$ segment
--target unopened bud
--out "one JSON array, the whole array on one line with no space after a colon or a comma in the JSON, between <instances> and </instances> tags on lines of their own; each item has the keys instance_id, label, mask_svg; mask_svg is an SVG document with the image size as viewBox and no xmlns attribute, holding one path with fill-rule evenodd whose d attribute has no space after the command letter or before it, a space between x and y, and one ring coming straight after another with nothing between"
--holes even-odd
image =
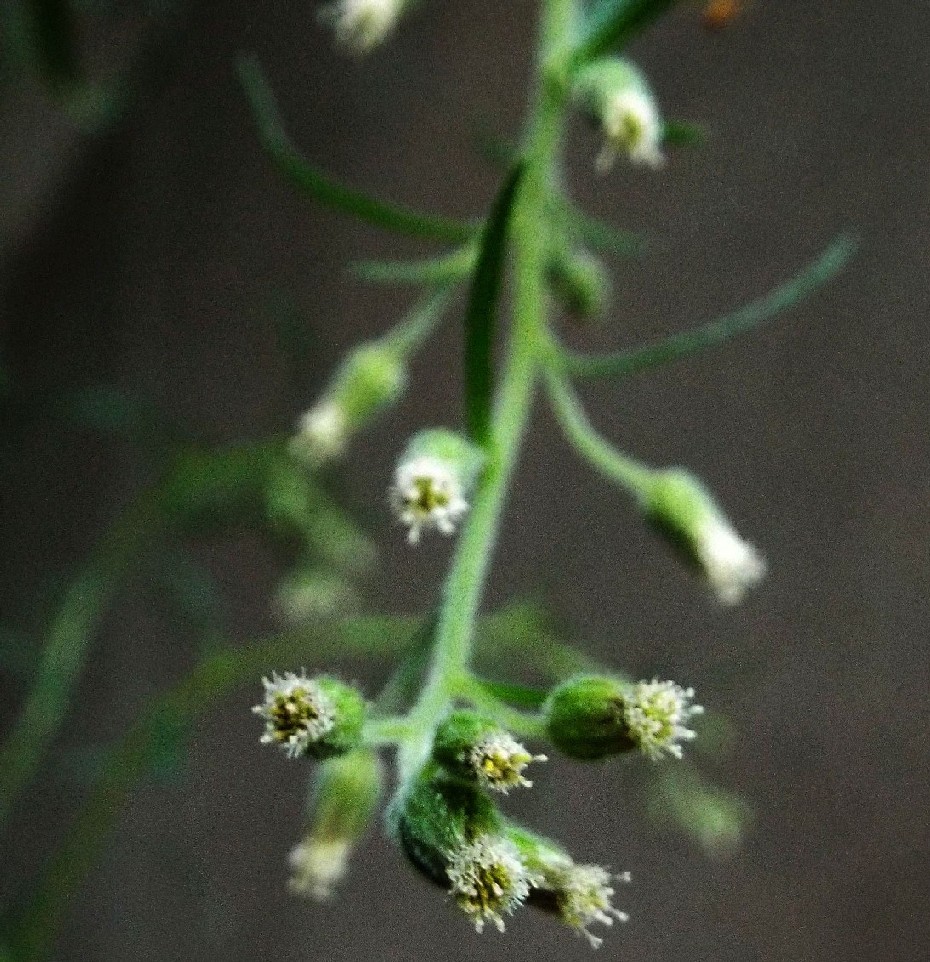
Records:
<instances>
[{"instance_id":1,"label":"unopened bud","mask_svg":"<svg viewBox=\"0 0 930 962\"><path fill-rule=\"evenodd\" d=\"M290 889L295 893L321 900L329 898L346 873L349 855L368 827L377 809L383 778L382 766L376 753L366 750L357 750L346 755L325 760L318 769L310 808L311 822L307 835L292 851Z\"/></svg>"},{"instance_id":2,"label":"unopened bud","mask_svg":"<svg viewBox=\"0 0 930 962\"><path fill-rule=\"evenodd\" d=\"M721 603L734 604L740 601L747 590L763 578L766 570L765 562L754 547L741 539L714 499L701 482L686 470L673 469L658 473L643 500L646 515L703 575Z\"/></svg>"},{"instance_id":3,"label":"unopened bud","mask_svg":"<svg viewBox=\"0 0 930 962\"><path fill-rule=\"evenodd\" d=\"M625 155L631 162L657 168L664 163L661 147L663 135L663 126L655 100L644 76L639 69L629 62L619 58L605 58L592 63L580 71L574 86L574 94L601 126L606 141L596 163L600 171L610 170L617 156Z\"/></svg>"},{"instance_id":4,"label":"unopened bud","mask_svg":"<svg viewBox=\"0 0 930 962\"><path fill-rule=\"evenodd\" d=\"M291 450L294 456L312 466L317 466L337 458L343 454L351 436L366 425L379 411L397 401L406 386L406 366L398 352L381 342L375 341L356 347L346 358L321 398L299 420L297 430L291 441Z\"/></svg>"},{"instance_id":5,"label":"unopened bud","mask_svg":"<svg viewBox=\"0 0 930 962\"><path fill-rule=\"evenodd\" d=\"M597 317L603 313L609 300L610 282L601 262L594 256L584 250L564 250L556 253L548 264L548 278L554 296L568 313L580 318Z\"/></svg>"}]
</instances>

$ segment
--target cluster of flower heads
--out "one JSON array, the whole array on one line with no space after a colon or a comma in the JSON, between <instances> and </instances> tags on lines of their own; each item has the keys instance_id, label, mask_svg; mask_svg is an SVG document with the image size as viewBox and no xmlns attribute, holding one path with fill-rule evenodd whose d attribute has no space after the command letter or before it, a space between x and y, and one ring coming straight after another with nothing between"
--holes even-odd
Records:
<instances>
[{"instance_id":1,"label":"cluster of flower heads","mask_svg":"<svg viewBox=\"0 0 930 962\"><path fill-rule=\"evenodd\" d=\"M417 870L444 888L480 933L489 925L503 932L507 917L525 904L550 912L596 947L602 940L590 931L593 925L610 925L628 917L613 904L617 882L629 881L628 873L614 874L599 865L578 863L556 843L517 824L499 810L493 798L533 784L525 775L528 767L547 758L530 750L492 718L471 709L453 709L436 728L428 758L404 780L388 810L391 834ZM290 757L307 756L321 760L310 828L291 854L291 892L327 899L345 874L350 853L377 810L383 777L376 748L365 742L366 705L359 691L331 677L308 678L304 673L277 675L265 680L265 698L254 710L266 722L261 742L277 746ZM569 757L587 759L638 751L653 761L682 757L682 744L696 737L688 722L702 711L693 701L693 691L666 681L630 683L607 676L579 676L554 688L541 713L542 731L555 748Z\"/></svg>"}]
</instances>

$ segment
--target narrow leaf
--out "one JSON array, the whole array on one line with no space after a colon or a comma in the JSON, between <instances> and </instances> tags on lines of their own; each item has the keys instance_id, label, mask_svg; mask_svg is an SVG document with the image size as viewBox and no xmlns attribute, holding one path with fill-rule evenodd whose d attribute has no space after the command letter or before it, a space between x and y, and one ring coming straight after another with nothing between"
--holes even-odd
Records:
<instances>
[{"instance_id":1,"label":"narrow leaf","mask_svg":"<svg viewBox=\"0 0 930 962\"><path fill-rule=\"evenodd\" d=\"M485 443L489 435L493 389L492 358L497 310L506 253L508 227L523 169L523 165L516 165L508 176L496 201L481 237L481 244L465 317L465 360L466 416L469 431L478 443Z\"/></svg>"},{"instance_id":2,"label":"narrow leaf","mask_svg":"<svg viewBox=\"0 0 930 962\"><path fill-rule=\"evenodd\" d=\"M482 679L481 684L487 693L500 700L523 710L535 711L541 708L547 697L547 692L541 689L515 683L498 682Z\"/></svg>"},{"instance_id":3,"label":"narrow leaf","mask_svg":"<svg viewBox=\"0 0 930 962\"><path fill-rule=\"evenodd\" d=\"M681 121L668 121L663 125L662 140L665 145L675 147L693 147L703 145L707 139L707 133L704 127L696 123Z\"/></svg>"},{"instance_id":4,"label":"narrow leaf","mask_svg":"<svg viewBox=\"0 0 930 962\"><path fill-rule=\"evenodd\" d=\"M632 37L672 7L677 0L603 0L592 11L582 29L582 36L573 58L575 64L579 66L627 44Z\"/></svg>"},{"instance_id":5,"label":"narrow leaf","mask_svg":"<svg viewBox=\"0 0 930 962\"><path fill-rule=\"evenodd\" d=\"M586 378L626 376L678 360L722 343L739 334L749 331L808 297L833 278L848 263L856 248L854 241L846 236L841 236L831 244L821 256L792 279L761 298L709 324L673 336L656 344L633 350L600 356L585 356L566 352L561 360L569 374Z\"/></svg>"},{"instance_id":6,"label":"narrow leaf","mask_svg":"<svg viewBox=\"0 0 930 962\"><path fill-rule=\"evenodd\" d=\"M239 78L250 104L261 142L280 172L302 193L333 209L352 215L377 226L415 236L451 242L463 242L475 235L472 225L441 217L419 214L404 207L379 200L339 183L310 164L291 143L281 123L276 102L257 60L253 57L240 58L238 65Z\"/></svg>"},{"instance_id":7,"label":"narrow leaf","mask_svg":"<svg viewBox=\"0 0 930 962\"><path fill-rule=\"evenodd\" d=\"M640 256L644 252L645 244L644 240L636 234L618 228L592 217L573 206L569 200L560 197L553 210L553 217L570 237L576 237L580 240L603 252L625 257Z\"/></svg>"},{"instance_id":8,"label":"narrow leaf","mask_svg":"<svg viewBox=\"0 0 930 962\"><path fill-rule=\"evenodd\" d=\"M469 245L444 256L413 261L361 261L351 266L350 270L360 279L371 283L432 286L446 284L461 280L473 270L475 258L475 249Z\"/></svg>"}]
</instances>

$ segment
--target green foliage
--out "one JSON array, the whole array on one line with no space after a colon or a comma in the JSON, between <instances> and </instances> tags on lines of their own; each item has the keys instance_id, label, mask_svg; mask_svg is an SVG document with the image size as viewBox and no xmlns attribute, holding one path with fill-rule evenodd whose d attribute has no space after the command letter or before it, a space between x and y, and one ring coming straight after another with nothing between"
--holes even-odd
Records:
<instances>
[{"instance_id":1,"label":"green foliage","mask_svg":"<svg viewBox=\"0 0 930 962\"><path fill-rule=\"evenodd\" d=\"M506 179L483 232L465 319L465 361L466 419L470 433L478 443L486 445L489 439L493 383L493 362L492 357L501 284L505 263L507 236L509 224L524 168L517 164Z\"/></svg>"},{"instance_id":2,"label":"green foliage","mask_svg":"<svg viewBox=\"0 0 930 962\"><path fill-rule=\"evenodd\" d=\"M382 201L343 185L317 169L304 159L291 143L279 118L277 105L256 58L243 56L238 63L239 78L251 106L261 143L280 172L296 189L319 203L382 228L419 237L449 242L467 241L474 233L472 226L444 218L418 214L403 207Z\"/></svg>"},{"instance_id":3,"label":"green foliage","mask_svg":"<svg viewBox=\"0 0 930 962\"><path fill-rule=\"evenodd\" d=\"M608 355L589 357L565 352L561 362L562 367L572 375L585 378L624 377L679 360L723 343L740 334L750 331L809 297L831 280L846 266L856 249L856 244L849 236L841 235L815 260L789 281L776 288L768 294L710 323L671 337L654 345Z\"/></svg>"}]
</instances>

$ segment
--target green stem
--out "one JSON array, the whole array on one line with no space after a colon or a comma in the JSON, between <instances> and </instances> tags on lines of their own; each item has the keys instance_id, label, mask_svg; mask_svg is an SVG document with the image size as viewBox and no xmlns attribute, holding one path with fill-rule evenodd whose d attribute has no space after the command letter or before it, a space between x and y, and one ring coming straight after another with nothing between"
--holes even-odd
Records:
<instances>
[{"instance_id":1,"label":"green stem","mask_svg":"<svg viewBox=\"0 0 930 962\"><path fill-rule=\"evenodd\" d=\"M547 241L545 233L553 170L559 148L564 102L564 78L567 67L566 38L571 35L575 14L575 0L549 0L543 11L541 53L537 71L537 92L524 155L525 166L511 221L514 262L513 319L509 352L497 397L491 425L489 463L475 493L472 510L464 526L445 585L428 677L419 699L409 717L415 736L403 746L399 761L402 781L417 771L429 749L435 725L461 691L463 680L467 679L475 625L506 496L529 419L538 371L541 337L546 318L545 274Z\"/></svg>"},{"instance_id":2,"label":"green stem","mask_svg":"<svg viewBox=\"0 0 930 962\"><path fill-rule=\"evenodd\" d=\"M582 455L607 477L616 482L640 499L647 495L652 486L655 472L640 462L620 452L597 433L590 423L580 403L567 383L550 369L547 373L547 386L554 411L567 437Z\"/></svg>"}]
</instances>

